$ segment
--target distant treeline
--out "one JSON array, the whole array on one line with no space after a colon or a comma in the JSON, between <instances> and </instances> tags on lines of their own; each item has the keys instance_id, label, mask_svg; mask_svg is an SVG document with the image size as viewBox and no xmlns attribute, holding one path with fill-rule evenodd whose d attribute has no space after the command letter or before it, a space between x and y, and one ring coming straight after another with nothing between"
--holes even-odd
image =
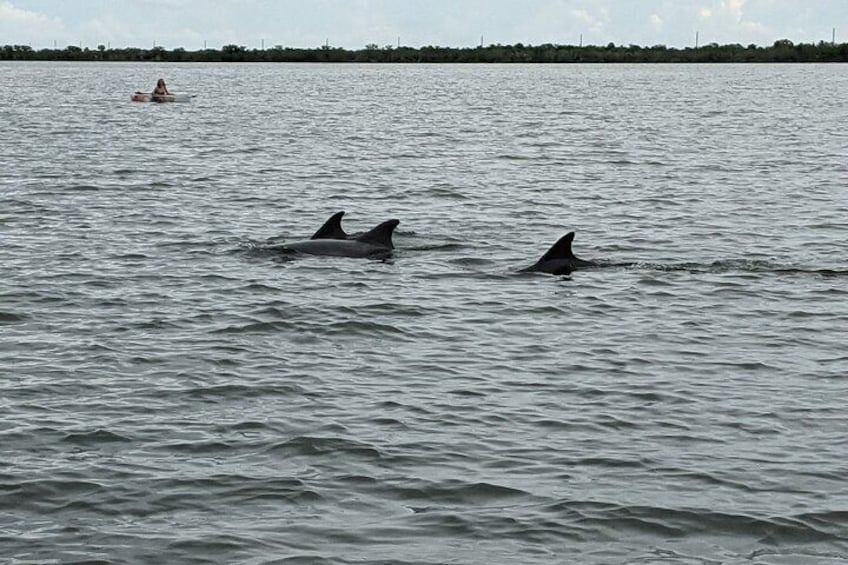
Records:
<instances>
[{"instance_id":1,"label":"distant treeline","mask_svg":"<svg viewBox=\"0 0 848 565\"><path fill-rule=\"evenodd\" d=\"M0 48L0 60L138 61L201 62L335 62L384 63L699 63L848 62L848 43L795 44L784 38L767 47L734 44L720 45L713 43L698 47L674 48L658 45L650 47L616 45L610 42L607 46L541 45L494 45L465 48L427 46L418 48L388 45L381 47L373 43L355 51L326 45L318 48L296 48L277 46L266 49L251 49L236 45L226 45L221 49L207 49L191 51L181 48L169 50L158 46L150 49L134 48L108 48L101 44L95 50L70 45L62 49L34 49L25 45L6 45Z\"/></svg>"}]
</instances>

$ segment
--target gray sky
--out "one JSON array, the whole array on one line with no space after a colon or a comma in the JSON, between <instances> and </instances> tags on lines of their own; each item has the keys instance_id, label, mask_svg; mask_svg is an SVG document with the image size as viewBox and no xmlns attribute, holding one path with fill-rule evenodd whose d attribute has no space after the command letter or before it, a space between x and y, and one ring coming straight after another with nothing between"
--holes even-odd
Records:
<instances>
[{"instance_id":1,"label":"gray sky","mask_svg":"<svg viewBox=\"0 0 848 565\"><path fill-rule=\"evenodd\" d=\"M332 46L357 49L368 44L422 46L431 45L459 47L487 44L578 44L581 34L585 45L627 44L681 47L693 45L697 31L700 43L771 45L778 38L804 43L830 41L835 27L837 42L848 42L848 0L0 0L0 45L26 44L36 48L73 45L95 48L100 44L116 47L182 47L189 50L235 44L257 49L262 46L316 47L327 42Z\"/></svg>"}]
</instances>

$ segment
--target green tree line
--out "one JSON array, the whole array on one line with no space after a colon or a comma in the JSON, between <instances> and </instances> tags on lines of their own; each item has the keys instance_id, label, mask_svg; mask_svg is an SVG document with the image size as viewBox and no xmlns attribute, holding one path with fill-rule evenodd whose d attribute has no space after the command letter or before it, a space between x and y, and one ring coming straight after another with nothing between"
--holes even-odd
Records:
<instances>
[{"instance_id":1,"label":"green tree line","mask_svg":"<svg viewBox=\"0 0 848 565\"><path fill-rule=\"evenodd\" d=\"M95 49L68 46L63 49L34 49L26 45L6 45L0 48L0 60L103 61L238 62L341 62L406 63L661 63L848 62L848 43L837 44L822 41L817 44L797 43L784 39L765 47L735 44L723 45L713 43L698 47L675 48L658 45L647 47L632 45L581 46L545 44L541 45L499 45L459 48L432 46L414 47L370 44L361 49L351 50L326 45L316 48L296 48L277 46L267 49L251 49L233 44L217 49L188 50L181 48L169 50L159 46L148 49L138 48L108 48L102 44Z\"/></svg>"}]
</instances>

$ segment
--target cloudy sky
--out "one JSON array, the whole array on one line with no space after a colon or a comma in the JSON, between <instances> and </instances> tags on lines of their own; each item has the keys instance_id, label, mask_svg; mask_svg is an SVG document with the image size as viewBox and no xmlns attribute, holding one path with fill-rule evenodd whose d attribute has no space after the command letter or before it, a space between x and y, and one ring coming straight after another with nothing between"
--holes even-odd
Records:
<instances>
[{"instance_id":1,"label":"cloudy sky","mask_svg":"<svg viewBox=\"0 0 848 565\"><path fill-rule=\"evenodd\" d=\"M316 47L325 43L354 50L367 44L420 46L431 45L459 47L487 44L578 44L582 33L583 44L604 45L608 43L684 47L694 44L696 32L701 43L770 45L778 38L798 42L830 41L835 27L837 42L848 42L848 0L0 0L0 45L25 44L36 48L73 45L95 48L100 44L116 47L181 47L190 50L233 44L254 48L266 46Z\"/></svg>"}]
</instances>

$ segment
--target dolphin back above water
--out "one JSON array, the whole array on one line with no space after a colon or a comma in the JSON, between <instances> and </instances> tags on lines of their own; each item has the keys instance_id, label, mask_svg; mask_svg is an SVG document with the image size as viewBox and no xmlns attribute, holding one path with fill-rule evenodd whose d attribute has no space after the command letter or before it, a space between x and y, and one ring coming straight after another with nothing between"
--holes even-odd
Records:
<instances>
[{"instance_id":1,"label":"dolphin back above water","mask_svg":"<svg viewBox=\"0 0 848 565\"><path fill-rule=\"evenodd\" d=\"M332 216L312 239L274 246L275 250L286 252L294 252L311 255L380 259L390 258L393 249L392 236L394 230L400 222L396 218L380 224L368 232L346 239L336 239L325 236L318 237L331 222L335 221L340 231L340 221L343 211ZM332 225L323 233L336 233Z\"/></svg>"},{"instance_id":2,"label":"dolphin back above water","mask_svg":"<svg viewBox=\"0 0 848 565\"><path fill-rule=\"evenodd\" d=\"M595 262L581 259L575 256L572 251L572 244L575 234L574 232L569 232L557 241L535 264L522 270L521 272L543 272L558 275L566 275L577 269L588 267L597 266Z\"/></svg>"}]
</instances>

